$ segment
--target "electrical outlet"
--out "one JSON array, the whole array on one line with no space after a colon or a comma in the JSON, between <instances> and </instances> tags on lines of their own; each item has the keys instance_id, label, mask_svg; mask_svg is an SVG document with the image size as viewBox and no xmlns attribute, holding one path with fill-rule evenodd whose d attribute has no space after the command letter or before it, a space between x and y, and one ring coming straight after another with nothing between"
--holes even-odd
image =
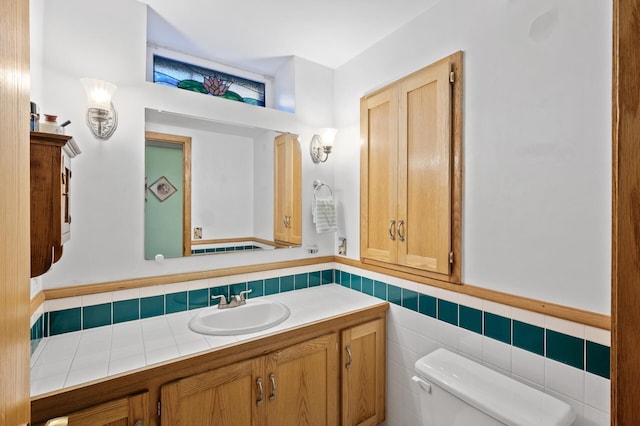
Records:
<instances>
[{"instance_id":1,"label":"electrical outlet","mask_svg":"<svg viewBox=\"0 0 640 426\"><path fill-rule=\"evenodd\" d=\"M200 227L195 227L194 230L194 239L202 239L202 228Z\"/></svg>"},{"instance_id":2,"label":"electrical outlet","mask_svg":"<svg viewBox=\"0 0 640 426\"><path fill-rule=\"evenodd\" d=\"M338 254L341 255L346 256L347 250L347 242L346 238L339 238Z\"/></svg>"}]
</instances>

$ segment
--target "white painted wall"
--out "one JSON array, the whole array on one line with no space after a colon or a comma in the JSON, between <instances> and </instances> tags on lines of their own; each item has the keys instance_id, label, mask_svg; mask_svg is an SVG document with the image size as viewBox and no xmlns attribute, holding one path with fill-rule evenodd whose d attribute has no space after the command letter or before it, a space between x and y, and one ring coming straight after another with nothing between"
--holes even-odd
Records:
<instances>
[{"instance_id":1,"label":"white painted wall","mask_svg":"<svg viewBox=\"0 0 640 426\"><path fill-rule=\"evenodd\" d=\"M213 268L306 257L304 249L220 256L203 259L179 259L159 264L142 260L143 206L139 184L143 179L144 107L299 134L303 156L303 246L319 244L319 255L335 253L335 234L315 234L309 213L314 179L320 179L335 187L340 235L348 238L348 257L359 257L359 97L457 50L465 51L464 149L465 161L464 234L464 282L474 285L597 312L609 313L610 251L610 131L611 5L609 0L543 0L539 1L453 0L437 3L431 9L335 71L295 57L278 74L294 76L295 114L255 107L145 83L146 41L146 6L130 0L118 0L96 20L97 1L53 0L44 3L43 58L43 110L73 121L67 132L74 135L84 154L74 159L73 235L60 262L41 279L45 288ZM86 76L108 79L120 86L114 100L120 119L119 131L107 142L91 137L84 123L85 96L77 79ZM310 140L317 128L333 124L340 128L334 150L327 163L314 165L307 154Z\"/></svg>"},{"instance_id":2,"label":"white painted wall","mask_svg":"<svg viewBox=\"0 0 640 426\"><path fill-rule=\"evenodd\" d=\"M359 257L359 97L456 51L464 50L464 169L463 278L465 283L606 314L610 311L611 112L611 0L542 0L536 1L450 0L442 2L335 71L336 122L339 129L335 148L337 194L344 196L340 232L349 238L349 258Z\"/></svg>"},{"instance_id":3,"label":"white painted wall","mask_svg":"<svg viewBox=\"0 0 640 426\"><path fill-rule=\"evenodd\" d=\"M64 246L64 256L38 281L45 289L122 279L220 268L310 257L304 248L175 259L168 259L162 264L143 260L143 202L145 108L172 112L240 125L298 133L302 142L303 162L303 246L317 245L320 249L316 256L333 254L333 234L316 235L312 228L310 206L313 179L324 176L333 183L333 166L331 162L312 169L308 153L308 144L316 128L327 126L325 117L330 116L333 108L333 77L325 68L306 61L295 65L293 72L297 79L302 73L315 84L311 87L295 87L296 105L294 114L237 103L145 82L147 48L146 43L146 6L133 0L114 0L107 9L98 0L49 0L44 4L43 57L43 112L58 114L61 120L72 120L67 132L73 135L83 153L73 160L72 239ZM87 76L108 80L119 86L113 100L119 115L119 127L110 140L101 142L92 136L85 124L86 98L78 78ZM315 95L318 90L326 95L310 101L301 100ZM95 10L101 10L100 18L96 19Z\"/></svg>"},{"instance_id":4,"label":"white painted wall","mask_svg":"<svg viewBox=\"0 0 640 426\"><path fill-rule=\"evenodd\" d=\"M30 80L30 100L39 106L42 101L43 79L43 31L44 9L43 0L29 0L30 23Z\"/></svg>"}]
</instances>

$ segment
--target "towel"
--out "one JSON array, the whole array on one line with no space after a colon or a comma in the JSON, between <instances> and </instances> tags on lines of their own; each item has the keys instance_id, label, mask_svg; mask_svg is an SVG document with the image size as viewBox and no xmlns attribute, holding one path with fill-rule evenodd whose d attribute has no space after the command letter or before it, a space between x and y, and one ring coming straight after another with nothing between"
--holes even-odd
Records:
<instances>
[{"instance_id":1,"label":"towel","mask_svg":"<svg viewBox=\"0 0 640 426\"><path fill-rule=\"evenodd\" d=\"M333 232L337 231L337 225L335 205L333 198L314 198L312 205L313 224L315 224L317 233Z\"/></svg>"}]
</instances>

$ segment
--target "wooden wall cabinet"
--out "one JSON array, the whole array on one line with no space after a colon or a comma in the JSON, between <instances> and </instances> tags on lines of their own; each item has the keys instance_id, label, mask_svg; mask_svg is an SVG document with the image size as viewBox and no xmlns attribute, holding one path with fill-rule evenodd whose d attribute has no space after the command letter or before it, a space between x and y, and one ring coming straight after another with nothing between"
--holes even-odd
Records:
<instances>
[{"instance_id":1,"label":"wooden wall cabinet","mask_svg":"<svg viewBox=\"0 0 640 426\"><path fill-rule=\"evenodd\" d=\"M368 426L380 424L385 418L385 364L386 360L385 351L386 344L384 320L379 319L349 328L342 331L341 339L342 353L342 377L341 384L342 406L342 426Z\"/></svg>"},{"instance_id":2,"label":"wooden wall cabinet","mask_svg":"<svg viewBox=\"0 0 640 426\"><path fill-rule=\"evenodd\" d=\"M274 165L274 174L275 178L274 187L275 192L274 207L274 239L276 243L284 245L301 245L302 239L301 179L301 152L297 135L286 133L275 138Z\"/></svg>"},{"instance_id":3,"label":"wooden wall cabinet","mask_svg":"<svg viewBox=\"0 0 640 426\"><path fill-rule=\"evenodd\" d=\"M224 424L231 426L338 425L338 373L337 334L333 333L282 349L262 357L235 363L231 365L189 377L161 387L161 424L166 426L180 424L209 426Z\"/></svg>"},{"instance_id":4,"label":"wooden wall cabinet","mask_svg":"<svg viewBox=\"0 0 640 426\"><path fill-rule=\"evenodd\" d=\"M446 281L458 282L460 278L462 176L461 145L462 53L458 52L361 99L361 137L364 142L361 149L361 257L363 262Z\"/></svg>"},{"instance_id":5,"label":"wooden wall cabinet","mask_svg":"<svg viewBox=\"0 0 640 426\"><path fill-rule=\"evenodd\" d=\"M61 258L64 244L70 237L70 226L71 222L70 209L71 170L70 159L81 153L71 136L39 132L31 132L30 145L31 224L31 277L35 277L43 274L56 262Z\"/></svg>"}]
</instances>

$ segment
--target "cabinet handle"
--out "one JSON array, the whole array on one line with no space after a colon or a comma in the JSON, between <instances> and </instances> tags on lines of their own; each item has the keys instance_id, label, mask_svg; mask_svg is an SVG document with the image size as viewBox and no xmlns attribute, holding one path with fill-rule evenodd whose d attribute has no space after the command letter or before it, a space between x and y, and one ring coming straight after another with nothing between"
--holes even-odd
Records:
<instances>
[{"instance_id":1,"label":"cabinet handle","mask_svg":"<svg viewBox=\"0 0 640 426\"><path fill-rule=\"evenodd\" d=\"M284 216L283 221L284 227L287 228L288 228L287 223L287 216Z\"/></svg>"},{"instance_id":2,"label":"cabinet handle","mask_svg":"<svg viewBox=\"0 0 640 426\"><path fill-rule=\"evenodd\" d=\"M404 236L403 232L404 228L404 222L405 221L401 220L399 222L398 220L397 231L398 238L400 241L404 241Z\"/></svg>"},{"instance_id":3,"label":"cabinet handle","mask_svg":"<svg viewBox=\"0 0 640 426\"><path fill-rule=\"evenodd\" d=\"M269 400L275 400L276 396L276 377L275 373L273 373L268 377L270 377L271 383L271 394L269 398Z\"/></svg>"},{"instance_id":4,"label":"cabinet handle","mask_svg":"<svg viewBox=\"0 0 640 426\"><path fill-rule=\"evenodd\" d=\"M141 420L139 420L135 422L134 425L135 426L143 426L143 421Z\"/></svg>"},{"instance_id":5,"label":"cabinet handle","mask_svg":"<svg viewBox=\"0 0 640 426\"><path fill-rule=\"evenodd\" d=\"M263 403L264 392L263 391L263 382L262 378L258 378L257 380L258 390L258 398L256 402L257 406L261 406Z\"/></svg>"},{"instance_id":6,"label":"cabinet handle","mask_svg":"<svg viewBox=\"0 0 640 426\"><path fill-rule=\"evenodd\" d=\"M390 220L390 222L388 230L389 236L391 241L395 240L394 230L395 220Z\"/></svg>"},{"instance_id":7,"label":"cabinet handle","mask_svg":"<svg viewBox=\"0 0 640 426\"><path fill-rule=\"evenodd\" d=\"M348 358L348 360L345 366L346 369L349 369L351 365L352 361L352 355L351 351L350 346L346 346L346 351Z\"/></svg>"},{"instance_id":8,"label":"cabinet handle","mask_svg":"<svg viewBox=\"0 0 640 426\"><path fill-rule=\"evenodd\" d=\"M287 216L286 219L287 217L286 221L287 219L287 228L291 228L291 216Z\"/></svg>"}]
</instances>

